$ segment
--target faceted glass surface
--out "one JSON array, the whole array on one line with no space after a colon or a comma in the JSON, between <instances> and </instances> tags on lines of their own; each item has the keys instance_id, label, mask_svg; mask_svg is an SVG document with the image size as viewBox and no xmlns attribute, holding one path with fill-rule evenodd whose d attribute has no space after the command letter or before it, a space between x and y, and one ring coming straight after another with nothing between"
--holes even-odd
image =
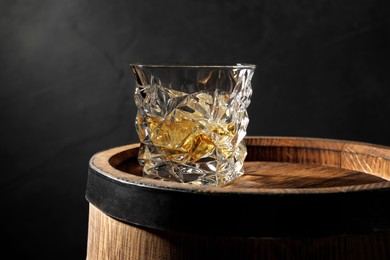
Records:
<instances>
[{"instance_id":1,"label":"faceted glass surface","mask_svg":"<svg viewBox=\"0 0 390 260\"><path fill-rule=\"evenodd\" d=\"M142 167L144 176L163 180L204 185L212 185L221 186L230 182L243 174L243 165L247 152L243 141L249 121L247 111L252 93L251 82L255 65L210 66L152 65L131 65L136 81L135 100L137 107L136 128L141 143L138 160Z\"/></svg>"}]
</instances>

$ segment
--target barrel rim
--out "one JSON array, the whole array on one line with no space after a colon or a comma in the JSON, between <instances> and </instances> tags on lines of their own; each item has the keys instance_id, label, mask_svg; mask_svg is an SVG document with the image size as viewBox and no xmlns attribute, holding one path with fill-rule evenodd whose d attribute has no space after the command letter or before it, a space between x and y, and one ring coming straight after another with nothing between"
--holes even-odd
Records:
<instances>
[{"instance_id":1,"label":"barrel rim","mask_svg":"<svg viewBox=\"0 0 390 260\"><path fill-rule=\"evenodd\" d=\"M226 236L255 237L306 237L370 233L385 230L390 230L390 208L385 206L390 198L390 182L366 185L358 185L342 189L338 188L304 189L268 189L252 191L248 189L225 190L221 187L197 187L193 185L159 181L129 174L116 169L111 163L120 163L120 159L109 162L117 152L129 152L134 156L140 144L131 144L105 150L96 154L90 159L86 192L85 196L88 202L96 207L107 215L126 223L146 228L168 231ZM358 150L367 144L344 142L335 140L313 139L304 138L305 144L309 146L315 141L320 148ZM273 143L277 145L277 137L247 137L247 144L252 145L261 140L263 144ZM372 154L387 154L390 148L379 146L370 146ZM295 138L282 139L285 143L294 142ZM122 154L122 159L130 154ZM207 216L211 218L218 221L210 221ZM110 173L106 172L108 168Z\"/></svg>"},{"instance_id":2,"label":"barrel rim","mask_svg":"<svg viewBox=\"0 0 390 260\"><path fill-rule=\"evenodd\" d=\"M384 189L390 189L390 181L383 180L383 182L357 185L317 188L280 188L276 189L258 188L236 188L233 190L227 190L223 187L207 186L195 186L191 184L181 183L169 182L147 178L123 172L115 168L110 162L114 156L128 152L132 149L139 149L139 143L135 143L112 148L96 153L90 160L89 164L91 168L103 175L113 180L132 185L154 189L169 190L180 192L198 193L229 194L248 194L267 195L310 194L326 193L324 194L366 191ZM318 148L326 147L330 144L340 144L340 149L347 145L364 146L368 146L374 149L385 150L390 152L390 147L368 143L333 139L295 137L250 136L246 137L247 145L252 145L251 141L261 139L267 141L271 141L280 140L293 142L302 141L306 142L305 147L310 147L314 142L318 143ZM390 158L383 158L386 160L390 160Z\"/></svg>"}]
</instances>

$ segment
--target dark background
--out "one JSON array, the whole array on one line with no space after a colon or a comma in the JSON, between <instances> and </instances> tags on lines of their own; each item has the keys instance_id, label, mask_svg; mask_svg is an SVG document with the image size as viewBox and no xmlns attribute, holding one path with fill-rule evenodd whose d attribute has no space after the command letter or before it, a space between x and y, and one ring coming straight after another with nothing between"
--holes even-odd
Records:
<instances>
[{"instance_id":1,"label":"dark background","mask_svg":"<svg viewBox=\"0 0 390 260\"><path fill-rule=\"evenodd\" d=\"M135 107L133 99L133 79L127 64L135 62L158 62L225 63L246 62L258 65L253 81L254 92L249 110L250 121L248 135L270 135L316 137L353 140L390 146L390 2L386 0L314 1L251 0L247 1L186 0L142 1L75 1L32 1L2 0L0 4L0 65L1 167L0 190L3 246L13 254L38 257L42 259L85 259L87 235L88 205L84 197L89 158L97 151L138 141L134 128Z\"/></svg>"}]
</instances>

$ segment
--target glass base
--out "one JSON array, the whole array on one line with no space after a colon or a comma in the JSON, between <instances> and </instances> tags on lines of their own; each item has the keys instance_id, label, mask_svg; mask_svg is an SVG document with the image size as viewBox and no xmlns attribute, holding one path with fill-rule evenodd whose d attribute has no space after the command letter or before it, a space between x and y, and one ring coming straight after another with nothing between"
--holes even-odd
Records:
<instances>
[{"instance_id":1,"label":"glass base","mask_svg":"<svg viewBox=\"0 0 390 260\"><path fill-rule=\"evenodd\" d=\"M151 178L166 181L194 184L194 185L215 186L224 186L238 178L244 174L243 170L237 171L211 172L207 171L203 171L190 166L183 165L179 165L171 162L167 162L155 167L151 167L143 170L143 177Z\"/></svg>"},{"instance_id":2,"label":"glass base","mask_svg":"<svg viewBox=\"0 0 390 260\"><path fill-rule=\"evenodd\" d=\"M193 153L186 151L181 151L169 149L165 147L158 147L154 145L141 144L138 156L138 160L143 169L143 176L158 179L183 183L188 183L202 185L223 186L243 175L243 165L248 151L243 141L236 146L233 146L228 149L226 147L220 148L215 146L206 153L202 150L194 160ZM197 147L203 147L204 146L201 142Z\"/></svg>"}]
</instances>

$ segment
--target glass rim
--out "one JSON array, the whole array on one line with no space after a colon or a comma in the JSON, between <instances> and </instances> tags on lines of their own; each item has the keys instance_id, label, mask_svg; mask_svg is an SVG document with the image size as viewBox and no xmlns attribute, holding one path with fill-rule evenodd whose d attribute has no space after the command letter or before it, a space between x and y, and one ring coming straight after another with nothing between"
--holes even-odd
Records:
<instances>
[{"instance_id":1,"label":"glass rim","mask_svg":"<svg viewBox=\"0 0 390 260\"><path fill-rule=\"evenodd\" d=\"M257 65L253 64L246 63L226 64L201 64L203 63L197 64L190 64L182 63L184 64L176 63L133 63L129 64L130 67L145 68L172 68L193 69L255 69Z\"/></svg>"}]
</instances>

